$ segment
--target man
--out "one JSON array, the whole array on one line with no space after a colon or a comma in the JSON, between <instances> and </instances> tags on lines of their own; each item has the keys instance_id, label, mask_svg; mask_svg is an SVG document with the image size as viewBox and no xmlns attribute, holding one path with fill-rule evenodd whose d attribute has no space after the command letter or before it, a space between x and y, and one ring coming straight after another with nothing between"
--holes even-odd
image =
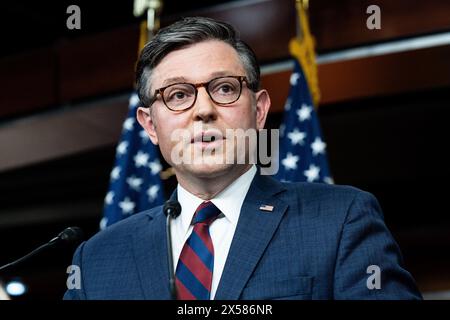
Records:
<instances>
[{"instance_id":1,"label":"man","mask_svg":"<svg viewBox=\"0 0 450 320\"><path fill-rule=\"evenodd\" d=\"M80 287L66 291L65 299L171 299L169 281L170 277L168 248L172 247L176 295L177 299L421 299L410 274L402 267L399 249L384 223L381 211L374 196L351 187L303 183L291 184L281 183L259 173L257 168L249 159L255 150L248 141L239 147L239 137L228 133L263 129L270 105L269 93L259 87L259 69L253 51L238 38L232 27L227 24L204 18L187 18L161 30L142 52L137 67L138 90L143 107L138 108L137 118L154 144L158 144L165 159L175 170L179 184L171 199L181 204L181 214L171 221L171 242L166 239L166 218L160 206L130 217L100 232L76 250L73 264L79 266L81 271ZM245 161L238 161L244 151Z\"/></svg>"}]
</instances>

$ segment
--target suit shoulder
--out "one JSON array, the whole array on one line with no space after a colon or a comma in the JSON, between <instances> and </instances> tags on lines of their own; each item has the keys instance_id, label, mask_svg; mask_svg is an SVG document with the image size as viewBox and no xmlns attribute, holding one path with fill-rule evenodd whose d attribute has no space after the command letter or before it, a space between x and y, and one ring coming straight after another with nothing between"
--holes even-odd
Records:
<instances>
[{"instance_id":1,"label":"suit shoulder","mask_svg":"<svg viewBox=\"0 0 450 320\"><path fill-rule=\"evenodd\" d=\"M332 220L337 219L341 222L345 220L351 208L355 206L364 206L363 203L369 204L375 207L380 211L378 202L374 196L370 193L354 187L346 185L332 185L321 183L286 183L284 187L288 190L285 194L285 198L287 202L294 204L302 209L297 211L307 213L312 217L317 213Z\"/></svg>"},{"instance_id":2,"label":"suit shoulder","mask_svg":"<svg viewBox=\"0 0 450 320\"><path fill-rule=\"evenodd\" d=\"M114 243L124 243L129 236L133 234L134 230L148 221L152 219L156 216L162 214L161 205L148 210L137 213L118 222L100 231L90 238L86 243L87 247L93 246L95 247L100 246L105 243L108 243L108 245L112 245Z\"/></svg>"},{"instance_id":3,"label":"suit shoulder","mask_svg":"<svg viewBox=\"0 0 450 320\"><path fill-rule=\"evenodd\" d=\"M295 183L284 183L284 185L289 192L295 192L299 194L302 198L307 199L318 199L323 200L328 198L331 199L337 199L343 201L348 200L352 201L356 196L365 194L366 195L370 194L369 193L355 187L347 185L339 185L320 183L297 182Z\"/></svg>"}]
</instances>

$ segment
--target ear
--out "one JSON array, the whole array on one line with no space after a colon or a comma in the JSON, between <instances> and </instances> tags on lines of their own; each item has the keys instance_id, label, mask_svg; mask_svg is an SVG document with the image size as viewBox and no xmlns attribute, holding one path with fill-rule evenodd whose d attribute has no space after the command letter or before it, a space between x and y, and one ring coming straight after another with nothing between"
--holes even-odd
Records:
<instances>
[{"instance_id":1,"label":"ear","mask_svg":"<svg viewBox=\"0 0 450 320\"><path fill-rule=\"evenodd\" d=\"M265 124L269 109L271 105L270 97L267 91L265 90L261 90L257 92L255 96L256 100L256 125L257 129L263 129Z\"/></svg>"},{"instance_id":2,"label":"ear","mask_svg":"<svg viewBox=\"0 0 450 320\"><path fill-rule=\"evenodd\" d=\"M148 135L153 144L158 145L158 139L155 128L155 123L153 119L152 120L152 115L150 111L150 108L139 107L137 110L137 119L140 124L144 129Z\"/></svg>"}]
</instances>

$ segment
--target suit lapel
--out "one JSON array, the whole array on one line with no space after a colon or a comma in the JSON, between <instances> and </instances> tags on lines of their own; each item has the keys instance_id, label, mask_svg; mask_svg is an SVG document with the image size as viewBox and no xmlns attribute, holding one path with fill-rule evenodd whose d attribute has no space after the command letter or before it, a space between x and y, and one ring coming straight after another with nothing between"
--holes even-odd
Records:
<instances>
[{"instance_id":1,"label":"suit lapel","mask_svg":"<svg viewBox=\"0 0 450 320\"><path fill-rule=\"evenodd\" d=\"M148 222L138 227L133 235L134 249L134 255L145 299L170 299L168 267L167 245L166 234L166 220L161 208L151 210L148 214Z\"/></svg>"},{"instance_id":2,"label":"suit lapel","mask_svg":"<svg viewBox=\"0 0 450 320\"><path fill-rule=\"evenodd\" d=\"M275 180L265 176L261 176L257 173L253 181L243 204L235 233L226 262L215 298L218 300L231 300L238 299L247 282L273 236L288 206L285 202L276 197L277 194L285 190L281 184ZM268 205L273 206L273 211L265 211L258 209L264 205Z\"/></svg>"}]
</instances>

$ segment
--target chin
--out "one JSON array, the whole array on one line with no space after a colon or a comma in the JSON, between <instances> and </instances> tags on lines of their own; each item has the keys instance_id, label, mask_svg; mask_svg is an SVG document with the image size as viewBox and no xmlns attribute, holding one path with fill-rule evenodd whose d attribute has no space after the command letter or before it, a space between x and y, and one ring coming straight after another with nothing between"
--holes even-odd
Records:
<instances>
[{"instance_id":1,"label":"chin","mask_svg":"<svg viewBox=\"0 0 450 320\"><path fill-rule=\"evenodd\" d=\"M235 165L222 163L218 164L213 162L209 162L205 161L204 163L184 165L186 171L195 176L201 178L212 178L220 176L232 170Z\"/></svg>"}]
</instances>

